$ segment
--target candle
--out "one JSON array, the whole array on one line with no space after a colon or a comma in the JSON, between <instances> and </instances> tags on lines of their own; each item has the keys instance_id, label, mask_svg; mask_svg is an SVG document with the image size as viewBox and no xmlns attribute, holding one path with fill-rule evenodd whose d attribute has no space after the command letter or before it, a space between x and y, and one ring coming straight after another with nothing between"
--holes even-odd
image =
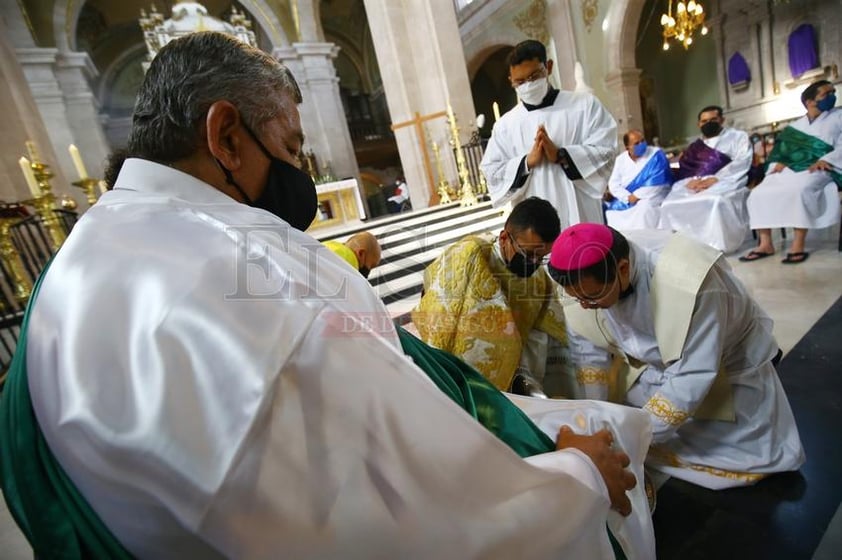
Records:
<instances>
[{"instance_id":1,"label":"candle","mask_svg":"<svg viewBox=\"0 0 842 560\"><path fill-rule=\"evenodd\" d=\"M40 158L37 152L36 146L34 142L28 139L25 143L29 158L32 162L40 162Z\"/></svg>"},{"instance_id":2,"label":"candle","mask_svg":"<svg viewBox=\"0 0 842 560\"><path fill-rule=\"evenodd\" d=\"M69 147L69 152L70 154L77 172L79 175L80 179L84 179L88 178L88 174L85 167L79 151L77 147L73 143Z\"/></svg>"},{"instance_id":3,"label":"candle","mask_svg":"<svg viewBox=\"0 0 842 560\"><path fill-rule=\"evenodd\" d=\"M447 107L447 111L448 119L452 121L455 121L455 117L450 103L448 100Z\"/></svg>"},{"instance_id":4,"label":"candle","mask_svg":"<svg viewBox=\"0 0 842 560\"><path fill-rule=\"evenodd\" d=\"M35 198L37 198L41 196L40 188L33 172L30 161L26 157L21 157L19 161L20 166L29 188Z\"/></svg>"},{"instance_id":5,"label":"candle","mask_svg":"<svg viewBox=\"0 0 842 560\"><path fill-rule=\"evenodd\" d=\"M499 105L496 101L494 102L493 103L493 112L496 123L500 118L500 112Z\"/></svg>"},{"instance_id":6,"label":"candle","mask_svg":"<svg viewBox=\"0 0 842 560\"><path fill-rule=\"evenodd\" d=\"M101 194L105 194L107 191L107 185L106 181L102 180L101 179L98 184Z\"/></svg>"}]
</instances>

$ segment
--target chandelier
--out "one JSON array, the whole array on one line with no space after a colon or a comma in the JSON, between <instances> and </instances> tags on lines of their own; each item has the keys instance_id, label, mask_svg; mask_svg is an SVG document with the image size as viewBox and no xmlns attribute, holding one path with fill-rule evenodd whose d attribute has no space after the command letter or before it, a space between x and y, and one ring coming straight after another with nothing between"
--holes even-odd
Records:
<instances>
[{"instance_id":1,"label":"chandelier","mask_svg":"<svg viewBox=\"0 0 842 560\"><path fill-rule=\"evenodd\" d=\"M675 16L673 16L672 0L668 0L668 13L662 14L660 22L663 27L663 35L664 39L663 50L669 50L669 39L673 38L682 44L686 50L694 42L692 37L698 27L701 27L700 34L705 35L709 32L705 22L705 17L702 5L694 0L688 2L680 1L676 4Z\"/></svg>"}]
</instances>

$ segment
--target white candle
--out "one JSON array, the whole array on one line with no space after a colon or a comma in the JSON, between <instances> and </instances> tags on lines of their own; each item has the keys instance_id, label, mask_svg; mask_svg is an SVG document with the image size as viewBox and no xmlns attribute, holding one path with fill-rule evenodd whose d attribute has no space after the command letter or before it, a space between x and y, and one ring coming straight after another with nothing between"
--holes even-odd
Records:
<instances>
[{"instance_id":1,"label":"white candle","mask_svg":"<svg viewBox=\"0 0 842 560\"><path fill-rule=\"evenodd\" d=\"M20 166L29 188L35 198L42 196L41 195L40 189L31 166L30 160L22 156L19 161Z\"/></svg>"},{"instance_id":2,"label":"white candle","mask_svg":"<svg viewBox=\"0 0 842 560\"><path fill-rule=\"evenodd\" d=\"M454 121L455 119L450 102L448 100L447 107L447 113L449 120Z\"/></svg>"},{"instance_id":3,"label":"white candle","mask_svg":"<svg viewBox=\"0 0 842 560\"><path fill-rule=\"evenodd\" d=\"M77 172L79 175L80 179L84 179L88 178L88 174L85 167L79 151L77 147L73 143L69 147L69 152L70 154Z\"/></svg>"},{"instance_id":4,"label":"white candle","mask_svg":"<svg viewBox=\"0 0 842 560\"><path fill-rule=\"evenodd\" d=\"M29 157L32 162L39 162L40 160L34 141L28 140L25 144Z\"/></svg>"},{"instance_id":5,"label":"white candle","mask_svg":"<svg viewBox=\"0 0 842 560\"><path fill-rule=\"evenodd\" d=\"M496 102L497 101L493 102L493 112L496 123L500 118L500 111L498 103Z\"/></svg>"}]
</instances>

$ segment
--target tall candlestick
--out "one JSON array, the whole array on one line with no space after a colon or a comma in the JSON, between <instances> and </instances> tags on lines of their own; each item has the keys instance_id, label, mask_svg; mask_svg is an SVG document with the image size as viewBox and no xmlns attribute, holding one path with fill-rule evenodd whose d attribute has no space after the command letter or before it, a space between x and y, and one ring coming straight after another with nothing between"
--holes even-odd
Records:
<instances>
[{"instance_id":1,"label":"tall candlestick","mask_svg":"<svg viewBox=\"0 0 842 560\"><path fill-rule=\"evenodd\" d=\"M499 105L496 101L494 102L493 103L493 112L496 123L500 118L500 112Z\"/></svg>"},{"instance_id":2,"label":"tall candlestick","mask_svg":"<svg viewBox=\"0 0 842 560\"><path fill-rule=\"evenodd\" d=\"M79 175L80 179L84 179L88 178L87 170L86 169L80 153L77 147L73 143L69 147L69 152L70 154L77 172Z\"/></svg>"},{"instance_id":3,"label":"tall candlestick","mask_svg":"<svg viewBox=\"0 0 842 560\"><path fill-rule=\"evenodd\" d=\"M25 157L21 157L19 161L20 166L29 188L34 197L37 198L41 196L41 192L31 166L30 160Z\"/></svg>"}]
</instances>

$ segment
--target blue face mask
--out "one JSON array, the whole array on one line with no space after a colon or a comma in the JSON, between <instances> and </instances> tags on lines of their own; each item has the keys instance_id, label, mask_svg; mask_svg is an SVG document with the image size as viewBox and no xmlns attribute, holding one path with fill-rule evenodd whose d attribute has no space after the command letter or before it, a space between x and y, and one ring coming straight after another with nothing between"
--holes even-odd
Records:
<instances>
[{"instance_id":1,"label":"blue face mask","mask_svg":"<svg viewBox=\"0 0 842 560\"><path fill-rule=\"evenodd\" d=\"M829 94L823 99L818 101L816 105L819 110L823 112L829 111L831 109L835 106L837 98L836 98L835 94Z\"/></svg>"},{"instance_id":2,"label":"blue face mask","mask_svg":"<svg viewBox=\"0 0 842 560\"><path fill-rule=\"evenodd\" d=\"M648 147L647 141L643 141L633 147L633 152L635 157L642 157L645 153Z\"/></svg>"}]
</instances>

